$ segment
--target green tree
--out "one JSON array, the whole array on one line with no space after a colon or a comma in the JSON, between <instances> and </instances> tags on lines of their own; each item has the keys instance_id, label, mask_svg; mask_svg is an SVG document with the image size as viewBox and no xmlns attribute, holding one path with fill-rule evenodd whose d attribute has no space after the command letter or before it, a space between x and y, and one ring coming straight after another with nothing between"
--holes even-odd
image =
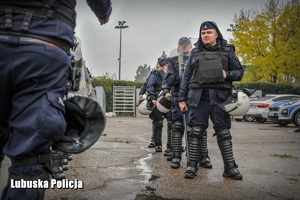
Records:
<instances>
[{"instance_id":1,"label":"green tree","mask_svg":"<svg viewBox=\"0 0 300 200\"><path fill-rule=\"evenodd\" d=\"M247 11L241 10L239 14L234 16L234 21L238 27L233 33L233 39L230 40L230 43L235 44L237 55L242 58L244 64L248 66L243 81L272 82L286 83L291 82L291 77L299 77L300 63L299 57L300 55L299 41L300 27L300 5L298 0L293 0L285 4L281 3L277 0L269 0L265 5L260 12L253 10Z\"/></svg>"},{"instance_id":2,"label":"green tree","mask_svg":"<svg viewBox=\"0 0 300 200\"><path fill-rule=\"evenodd\" d=\"M133 81L138 82L145 82L149 74L152 69L151 70L150 64L148 67L147 64L144 64L144 66L140 65L136 71L136 76L134 78L136 79Z\"/></svg>"}]
</instances>

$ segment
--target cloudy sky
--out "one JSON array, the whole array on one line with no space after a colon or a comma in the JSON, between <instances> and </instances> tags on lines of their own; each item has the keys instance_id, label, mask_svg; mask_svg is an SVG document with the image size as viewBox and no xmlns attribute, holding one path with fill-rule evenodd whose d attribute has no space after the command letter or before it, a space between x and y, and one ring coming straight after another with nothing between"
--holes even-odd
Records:
<instances>
[{"instance_id":1,"label":"cloudy sky","mask_svg":"<svg viewBox=\"0 0 300 200\"><path fill-rule=\"evenodd\" d=\"M112 0L113 11L108 24L100 26L95 16L86 4L86 1L80 0L77 4L77 19L76 34L81 38L82 46L83 56L87 66L92 72L92 76L101 76L107 72L111 77L114 73L118 79L119 72L120 29L115 29L119 21L125 21L129 28L122 30L121 80L134 80L138 66L146 64L152 67L156 66L157 58L161 56L163 51L169 54L177 45L178 39L184 36L197 39L200 25L204 21L215 21L225 39L229 40L233 36L227 30L233 22L234 14L238 14L241 9L248 10L254 9L260 11L268 0L206 0L208 1L200 0Z\"/></svg>"}]
</instances>

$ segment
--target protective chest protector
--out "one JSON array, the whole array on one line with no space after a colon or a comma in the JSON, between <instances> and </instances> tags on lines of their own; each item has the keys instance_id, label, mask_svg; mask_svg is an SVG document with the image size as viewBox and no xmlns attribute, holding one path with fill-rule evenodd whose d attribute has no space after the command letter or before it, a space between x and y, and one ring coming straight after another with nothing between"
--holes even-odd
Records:
<instances>
[{"instance_id":1,"label":"protective chest protector","mask_svg":"<svg viewBox=\"0 0 300 200\"><path fill-rule=\"evenodd\" d=\"M192 89L197 88L202 88L225 89L230 89L232 83L224 79L223 74L223 70L228 71L229 69L228 56L229 52L233 46L231 45L227 45L224 50L220 49L216 51L208 51L204 50L199 52L197 49L193 49L192 52L194 54L195 62L194 61L195 69L194 67L192 78L191 78L189 87Z\"/></svg>"},{"instance_id":2,"label":"protective chest protector","mask_svg":"<svg viewBox=\"0 0 300 200\"><path fill-rule=\"evenodd\" d=\"M65 42L55 38L35 34L27 33L32 19L32 17L37 17L43 19L49 19L58 20L68 25L74 30L75 26L75 22L76 14L75 10L76 2L75 0L65 0L63 4L60 0L13 0L0 0L0 11L5 12L5 29L0 30L0 34L9 34L29 37L39 39L56 44L57 45L66 51L69 51L70 45ZM24 14L24 19L22 24L20 28L20 32L13 31L13 14Z\"/></svg>"}]
</instances>

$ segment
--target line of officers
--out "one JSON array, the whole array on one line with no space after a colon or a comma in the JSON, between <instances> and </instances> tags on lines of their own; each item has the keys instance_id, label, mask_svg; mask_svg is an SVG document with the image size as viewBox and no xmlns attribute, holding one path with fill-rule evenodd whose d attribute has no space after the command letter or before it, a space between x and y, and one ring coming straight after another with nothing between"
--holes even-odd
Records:
<instances>
[{"instance_id":1,"label":"line of officers","mask_svg":"<svg viewBox=\"0 0 300 200\"><path fill-rule=\"evenodd\" d=\"M155 152L162 152L162 137L163 119L167 118L167 142L164 154L171 163L171 168L176 169L180 167L183 152L186 151L187 161L187 167L184 177L190 179L194 178L197 174L198 167L212 168L207 147L207 130L210 117L213 124L214 134L217 139L218 145L222 155L224 166L223 176L237 180L241 180L242 176L240 172L233 156L231 130L231 119L230 115L224 108L223 104L231 93L232 82L241 80L243 76L244 71L240 62L234 51L234 46L227 43L220 32L216 23L211 21L206 21L201 24L199 32L199 38L193 49L190 39L186 37L182 37L178 42L177 55L166 58L158 58L157 69L151 72L140 91L140 100L138 105L138 110L141 114L148 115L152 121L152 134L151 141L148 147L155 148ZM183 135L186 139L186 148L182 146Z\"/></svg>"}]
</instances>

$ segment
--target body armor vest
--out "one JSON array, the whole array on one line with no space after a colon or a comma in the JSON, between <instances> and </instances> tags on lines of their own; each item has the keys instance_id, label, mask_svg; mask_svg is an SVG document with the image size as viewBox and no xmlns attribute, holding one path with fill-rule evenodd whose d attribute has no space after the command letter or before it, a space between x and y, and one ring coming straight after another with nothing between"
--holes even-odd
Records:
<instances>
[{"instance_id":1,"label":"body armor vest","mask_svg":"<svg viewBox=\"0 0 300 200\"><path fill-rule=\"evenodd\" d=\"M232 84L230 81L226 81L223 76L223 70L229 71L228 54L232 47L228 45L225 50L221 49L214 51L208 51L204 50L199 52L196 48L192 50L195 60L194 65L195 67L191 78L189 87L192 89L199 88L225 89L230 89Z\"/></svg>"}]
</instances>

